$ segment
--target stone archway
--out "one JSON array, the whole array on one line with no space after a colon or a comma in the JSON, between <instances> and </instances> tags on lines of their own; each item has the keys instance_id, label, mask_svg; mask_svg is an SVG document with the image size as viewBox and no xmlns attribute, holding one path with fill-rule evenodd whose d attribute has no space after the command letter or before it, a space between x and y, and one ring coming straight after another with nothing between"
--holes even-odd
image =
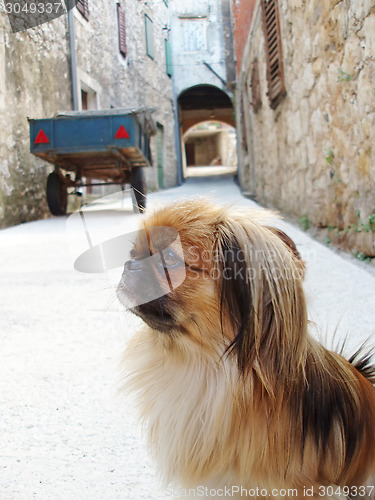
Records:
<instances>
[{"instance_id":1,"label":"stone archway","mask_svg":"<svg viewBox=\"0 0 375 500\"><path fill-rule=\"evenodd\" d=\"M212 85L206 85L202 84L188 88L181 93L178 98L178 103L180 118L180 123L182 127L182 134L196 124L205 121L212 120L221 121L235 127L234 112L232 101L228 94L219 88Z\"/></svg>"},{"instance_id":2,"label":"stone archway","mask_svg":"<svg viewBox=\"0 0 375 500\"><path fill-rule=\"evenodd\" d=\"M223 122L235 128L234 108L231 99L226 92L215 86L203 84L191 87L181 92L178 98L178 103L180 126L180 132L182 159L184 177L186 177L186 153L183 138L184 134L195 125L203 122L212 121Z\"/></svg>"},{"instance_id":3,"label":"stone archway","mask_svg":"<svg viewBox=\"0 0 375 500\"><path fill-rule=\"evenodd\" d=\"M183 135L182 139L185 150L186 166L186 177L198 175L196 172L203 171L210 176L213 170L216 175L222 172L236 171L237 167L237 144L236 133L234 127L224 122L213 120L201 122L191 128ZM222 167L224 168L206 169L198 169L193 167L212 167Z\"/></svg>"}]
</instances>

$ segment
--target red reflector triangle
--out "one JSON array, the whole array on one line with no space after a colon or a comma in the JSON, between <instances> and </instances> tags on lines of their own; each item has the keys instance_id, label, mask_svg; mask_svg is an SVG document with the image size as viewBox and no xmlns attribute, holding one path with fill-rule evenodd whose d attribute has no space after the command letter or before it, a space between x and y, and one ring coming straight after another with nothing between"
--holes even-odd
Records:
<instances>
[{"instance_id":1,"label":"red reflector triangle","mask_svg":"<svg viewBox=\"0 0 375 500\"><path fill-rule=\"evenodd\" d=\"M48 138L42 129L41 129L38 134L34 142L34 144L50 143L48 142L50 142Z\"/></svg>"},{"instance_id":2,"label":"red reflector triangle","mask_svg":"<svg viewBox=\"0 0 375 500\"><path fill-rule=\"evenodd\" d=\"M119 138L128 139L130 137L128 133L124 127L125 126L121 125L118 130L115 136L116 139L121 139Z\"/></svg>"}]
</instances>

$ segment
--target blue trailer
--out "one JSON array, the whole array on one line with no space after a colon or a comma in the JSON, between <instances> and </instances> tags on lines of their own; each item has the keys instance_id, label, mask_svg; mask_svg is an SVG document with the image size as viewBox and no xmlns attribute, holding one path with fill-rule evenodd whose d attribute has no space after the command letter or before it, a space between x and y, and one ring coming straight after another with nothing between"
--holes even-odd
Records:
<instances>
[{"instance_id":1,"label":"blue trailer","mask_svg":"<svg viewBox=\"0 0 375 500\"><path fill-rule=\"evenodd\" d=\"M54 165L54 171L48 175L46 190L48 206L53 215L62 215L66 213L68 188L73 187L73 193L78 194L80 187L91 185L118 184L123 186L128 183L133 186L139 209L145 208L145 187L143 167L151 166L150 137L156 133L156 127L151 117L152 110L144 109L133 110L111 109L109 110L87 111L59 113L56 117L47 119L29 119L30 131L30 149L31 153Z\"/></svg>"}]
</instances>

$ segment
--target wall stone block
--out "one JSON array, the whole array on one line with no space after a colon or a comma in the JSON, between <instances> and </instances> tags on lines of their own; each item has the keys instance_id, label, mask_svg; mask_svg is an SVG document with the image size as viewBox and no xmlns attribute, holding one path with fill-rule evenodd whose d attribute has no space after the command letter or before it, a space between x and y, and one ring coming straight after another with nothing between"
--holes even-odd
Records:
<instances>
[{"instance_id":1,"label":"wall stone block","mask_svg":"<svg viewBox=\"0 0 375 500\"><path fill-rule=\"evenodd\" d=\"M246 177L245 189L255 192L262 203L274 206L297 218L304 214L318 227L334 227L339 232L337 240L346 248L372 256L373 248L370 236L365 236L350 227L360 227L375 210L375 5L369 0L332 0L325 2L314 0L303 4L298 1L279 0L285 77L287 96L274 111L270 109L267 97L267 82L265 68L264 36L260 13L255 12L252 30L248 37L247 57L243 60L237 89L238 103L244 90L242 74L249 70L256 56L259 62L263 106L255 116L249 108L247 119L251 125L247 143L255 145L248 155L249 161L248 168L254 174ZM374 236L374 228L366 234ZM242 165L240 152L240 170Z\"/></svg>"}]
</instances>

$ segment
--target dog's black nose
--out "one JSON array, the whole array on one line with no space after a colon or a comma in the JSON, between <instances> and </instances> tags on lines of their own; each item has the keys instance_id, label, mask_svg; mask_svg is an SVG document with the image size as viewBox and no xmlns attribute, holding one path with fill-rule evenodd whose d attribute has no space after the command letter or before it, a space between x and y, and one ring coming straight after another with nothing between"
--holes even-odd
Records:
<instances>
[{"instance_id":1,"label":"dog's black nose","mask_svg":"<svg viewBox=\"0 0 375 500\"><path fill-rule=\"evenodd\" d=\"M126 262L124 268L125 266L125 271L135 271L140 269L141 267L141 261L139 260L131 259Z\"/></svg>"}]
</instances>

